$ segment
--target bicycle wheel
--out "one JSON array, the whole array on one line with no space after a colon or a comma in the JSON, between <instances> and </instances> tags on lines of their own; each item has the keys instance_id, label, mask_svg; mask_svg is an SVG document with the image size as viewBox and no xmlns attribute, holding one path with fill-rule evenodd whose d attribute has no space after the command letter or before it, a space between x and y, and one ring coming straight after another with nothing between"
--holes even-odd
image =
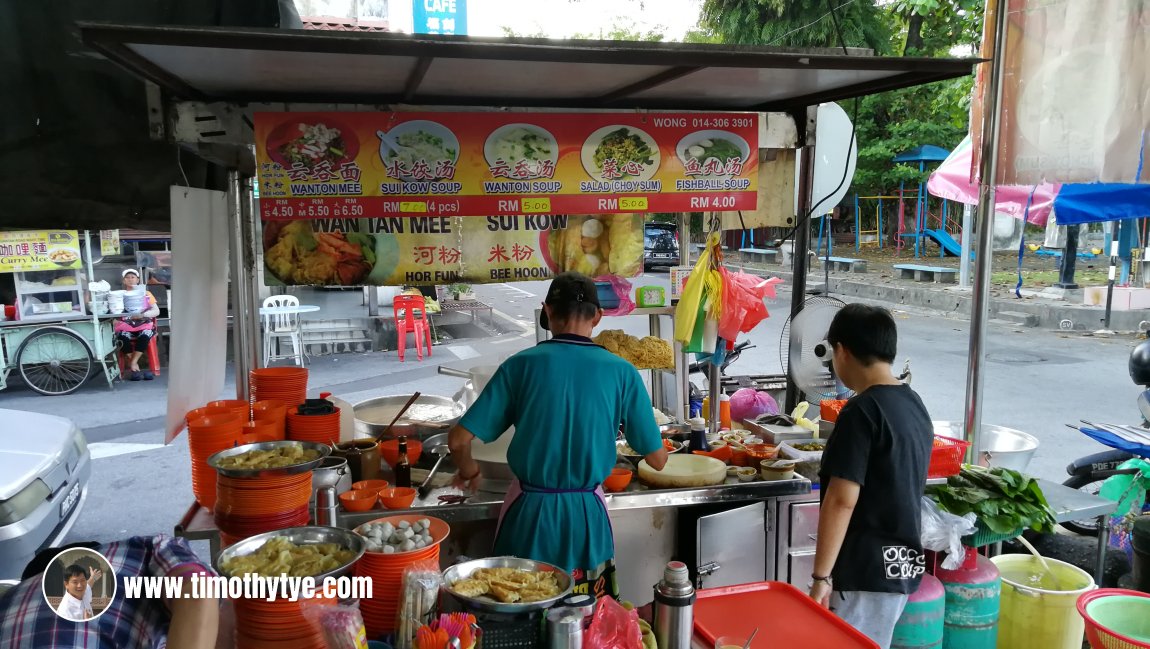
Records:
<instances>
[{"instance_id":1,"label":"bicycle wheel","mask_svg":"<svg viewBox=\"0 0 1150 649\"><path fill-rule=\"evenodd\" d=\"M49 396L69 394L84 384L89 377L93 364L90 349L82 337L73 331L63 327L46 327L33 332L21 344L17 352L16 361L22 378L29 387L40 394Z\"/></svg>"}]
</instances>

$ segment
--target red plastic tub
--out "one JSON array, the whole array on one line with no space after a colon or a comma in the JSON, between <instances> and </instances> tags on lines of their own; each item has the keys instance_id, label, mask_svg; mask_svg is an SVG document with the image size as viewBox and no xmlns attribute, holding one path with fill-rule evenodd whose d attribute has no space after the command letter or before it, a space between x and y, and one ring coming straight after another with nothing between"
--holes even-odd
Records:
<instances>
[{"instance_id":1,"label":"red plastic tub","mask_svg":"<svg viewBox=\"0 0 1150 649\"><path fill-rule=\"evenodd\" d=\"M760 629L751 647L761 649L780 647L801 647L805 649L877 649L878 645L825 608L821 607L805 593L788 584L780 582L762 582L758 583L699 591L694 609L695 633L712 646L719 637L730 636L748 638L755 629Z\"/></svg>"}]
</instances>

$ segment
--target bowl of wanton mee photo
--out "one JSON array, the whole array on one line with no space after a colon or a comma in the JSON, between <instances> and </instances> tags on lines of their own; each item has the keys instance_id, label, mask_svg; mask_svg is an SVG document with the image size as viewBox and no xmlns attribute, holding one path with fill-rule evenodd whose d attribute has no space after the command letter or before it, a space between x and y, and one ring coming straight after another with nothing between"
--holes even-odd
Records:
<instances>
[{"instance_id":1,"label":"bowl of wanton mee photo","mask_svg":"<svg viewBox=\"0 0 1150 649\"><path fill-rule=\"evenodd\" d=\"M284 574L295 577L314 577L319 579L347 574L365 551L366 545L362 537L349 530L339 528L315 526L282 529L247 538L221 551L216 561L216 569L222 575L230 577L242 577L249 574L267 577L278 577Z\"/></svg>"},{"instance_id":2,"label":"bowl of wanton mee photo","mask_svg":"<svg viewBox=\"0 0 1150 649\"><path fill-rule=\"evenodd\" d=\"M477 612L514 614L549 608L572 591L573 583L571 576L558 568L546 563L513 557L496 557L465 562L450 567L444 573L444 588L467 609Z\"/></svg>"},{"instance_id":3,"label":"bowl of wanton mee photo","mask_svg":"<svg viewBox=\"0 0 1150 649\"><path fill-rule=\"evenodd\" d=\"M208 458L207 463L221 475L236 478L249 478L296 474L311 471L331 452L331 448L325 444L310 442L286 441L274 441L249 444L238 446L218 452Z\"/></svg>"}]
</instances>

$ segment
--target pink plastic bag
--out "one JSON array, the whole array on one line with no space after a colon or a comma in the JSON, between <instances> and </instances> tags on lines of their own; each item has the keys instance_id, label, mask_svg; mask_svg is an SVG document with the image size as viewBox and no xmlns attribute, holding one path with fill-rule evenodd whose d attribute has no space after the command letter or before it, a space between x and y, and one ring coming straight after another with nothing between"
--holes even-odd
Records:
<instances>
[{"instance_id":1,"label":"pink plastic bag","mask_svg":"<svg viewBox=\"0 0 1150 649\"><path fill-rule=\"evenodd\" d=\"M626 609L611 597L604 597L598 601L589 627L584 633L584 646L588 649L643 649L642 634L638 622L639 618L636 611Z\"/></svg>"},{"instance_id":2,"label":"pink plastic bag","mask_svg":"<svg viewBox=\"0 0 1150 649\"><path fill-rule=\"evenodd\" d=\"M779 278L766 279L741 272L730 272L724 268L720 268L723 279L722 311L718 327L719 337L725 340L736 340L739 333L747 333L770 315L763 300L776 297L776 286L783 281Z\"/></svg>"},{"instance_id":3,"label":"pink plastic bag","mask_svg":"<svg viewBox=\"0 0 1150 649\"><path fill-rule=\"evenodd\" d=\"M630 298L632 284L627 280L617 276L609 275L594 278L595 282L609 282L619 299L619 304L617 308L611 309L604 309L604 315L613 316L621 316L626 315L634 311L636 305Z\"/></svg>"},{"instance_id":4,"label":"pink plastic bag","mask_svg":"<svg viewBox=\"0 0 1150 649\"><path fill-rule=\"evenodd\" d=\"M735 420L750 421L764 414L779 414L779 408L775 400L767 392L760 392L750 388L742 388L735 392L730 399L731 418Z\"/></svg>"}]
</instances>

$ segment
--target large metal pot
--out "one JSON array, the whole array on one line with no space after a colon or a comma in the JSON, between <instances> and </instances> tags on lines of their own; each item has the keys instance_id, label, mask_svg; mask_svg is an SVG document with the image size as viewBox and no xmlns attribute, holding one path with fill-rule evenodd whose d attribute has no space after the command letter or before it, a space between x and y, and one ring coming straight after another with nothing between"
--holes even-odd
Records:
<instances>
[{"instance_id":1,"label":"large metal pot","mask_svg":"<svg viewBox=\"0 0 1150 649\"><path fill-rule=\"evenodd\" d=\"M1039 446L1039 441L1036 437L1018 430L995 425L982 424L981 428L982 448L978 454L978 464L1006 468L1024 473ZM964 426L961 422L934 421L933 425L935 434L963 440L965 433Z\"/></svg>"},{"instance_id":2,"label":"large metal pot","mask_svg":"<svg viewBox=\"0 0 1150 649\"><path fill-rule=\"evenodd\" d=\"M423 394L411 407L404 416L393 426L389 435L393 437L402 435L411 438L422 440L433 435L448 432L463 416L465 409L463 405L448 397ZM411 394L385 396L363 401L353 405L356 437L374 437L380 435L411 396Z\"/></svg>"}]
</instances>

